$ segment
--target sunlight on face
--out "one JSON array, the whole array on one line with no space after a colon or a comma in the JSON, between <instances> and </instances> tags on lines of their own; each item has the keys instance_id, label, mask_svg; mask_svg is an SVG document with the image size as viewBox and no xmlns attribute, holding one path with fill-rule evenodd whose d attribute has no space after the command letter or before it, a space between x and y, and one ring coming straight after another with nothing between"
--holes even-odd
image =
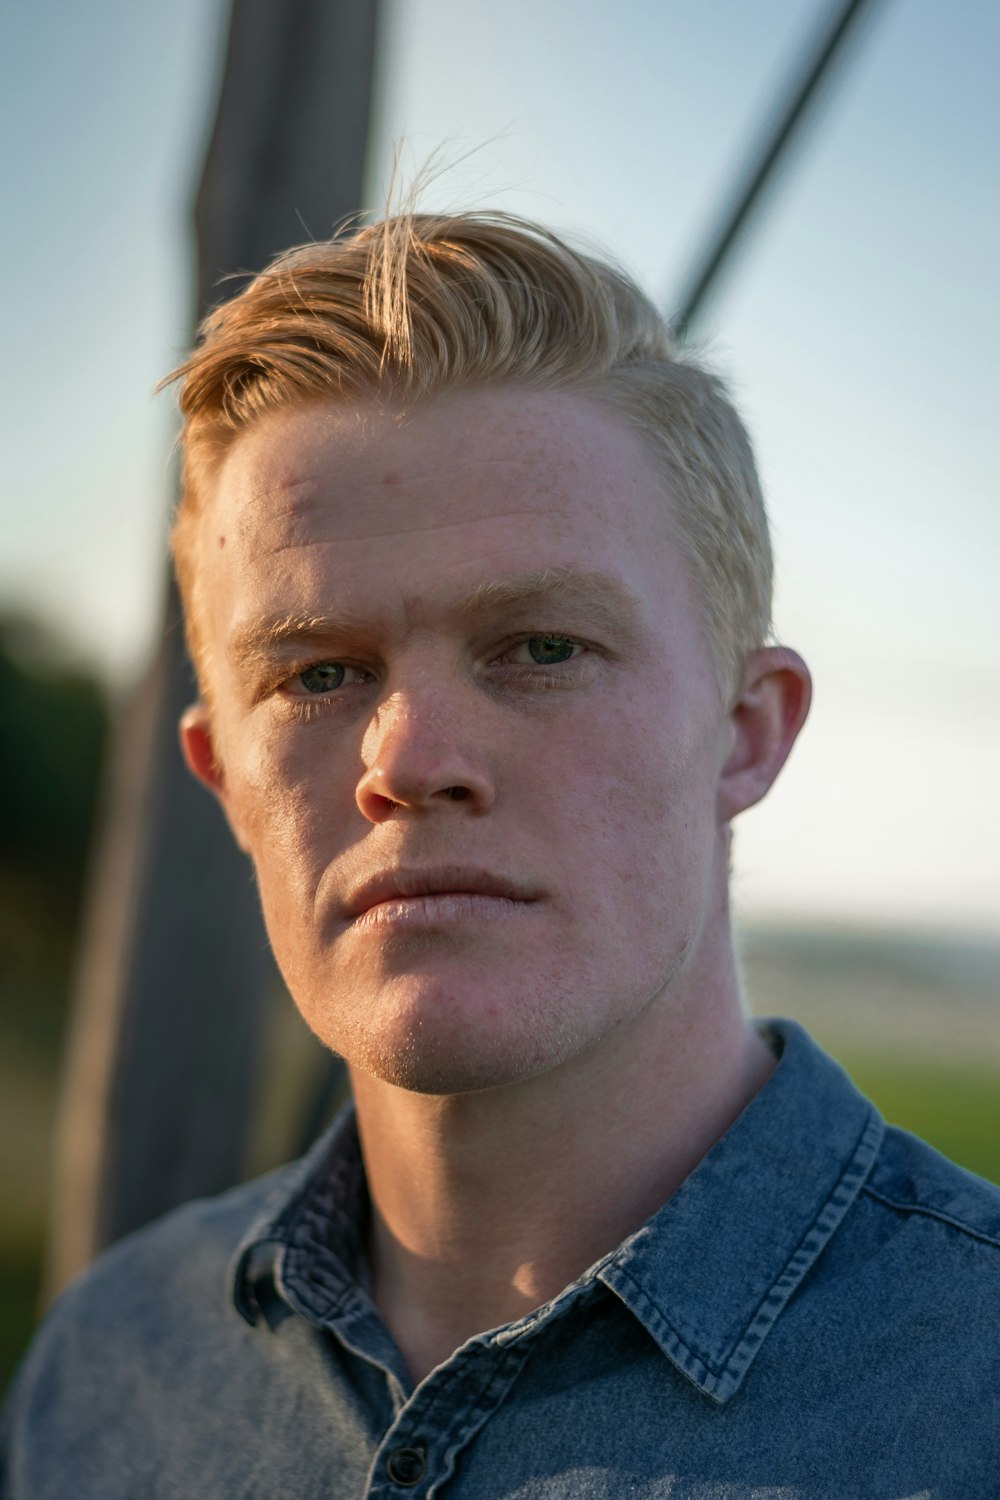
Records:
<instances>
[{"instance_id":1,"label":"sunlight on face","mask_svg":"<svg viewBox=\"0 0 1000 1500\"><path fill-rule=\"evenodd\" d=\"M429 1093L491 1086L556 1067L645 1010L691 957L718 896L725 852L714 805L722 729L711 662L657 475L639 436L580 395L492 390L444 398L411 414L333 404L271 415L232 448L203 523L207 622L215 667L214 729L229 817L254 861L270 937L292 995L318 1036L358 1068Z\"/></svg>"}]
</instances>

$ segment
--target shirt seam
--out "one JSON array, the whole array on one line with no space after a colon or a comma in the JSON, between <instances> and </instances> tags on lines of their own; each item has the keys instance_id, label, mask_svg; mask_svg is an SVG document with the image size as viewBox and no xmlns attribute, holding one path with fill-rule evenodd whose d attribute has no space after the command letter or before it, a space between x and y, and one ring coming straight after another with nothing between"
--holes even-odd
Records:
<instances>
[{"instance_id":1,"label":"shirt seam","mask_svg":"<svg viewBox=\"0 0 1000 1500\"><path fill-rule=\"evenodd\" d=\"M902 1213L919 1215L945 1224L967 1235L972 1239L1000 1250L1000 1238L989 1234L944 1211L925 1204L901 1201L894 1199L867 1183L862 1190L883 1205Z\"/></svg>"}]
</instances>

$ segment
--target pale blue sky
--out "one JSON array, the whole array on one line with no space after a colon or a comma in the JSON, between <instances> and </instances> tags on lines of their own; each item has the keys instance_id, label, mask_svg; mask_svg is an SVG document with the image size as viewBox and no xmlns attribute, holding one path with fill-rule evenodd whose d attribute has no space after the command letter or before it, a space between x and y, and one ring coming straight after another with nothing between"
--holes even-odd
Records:
<instances>
[{"instance_id":1,"label":"pale blue sky","mask_svg":"<svg viewBox=\"0 0 1000 1500\"><path fill-rule=\"evenodd\" d=\"M884 0L755 227L711 314L712 360L730 379L755 437L774 522L779 566L778 632L808 657L818 678L815 715L774 799L746 817L738 843L737 889L747 914L1000 929L995 747L1000 740L1000 667L994 578L1000 556L996 439L1000 305L997 290L1000 7L984 0ZM66 627L76 647L122 682L142 667L157 625L172 422L169 399L151 400L153 383L181 354L188 332L190 280L186 215L209 117L224 20L216 0L104 0L93 6L38 0L0 17L0 106L8 231L0 247L8 355L3 366L4 484L0 590ZM668 306L758 124L826 6L804 0L511 0L503 8L453 0L387 0L367 197L379 204L394 138L406 135L413 158L483 148L428 191L428 204L505 207L584 234L607 246Z\"/></svg>"}]
</instances>

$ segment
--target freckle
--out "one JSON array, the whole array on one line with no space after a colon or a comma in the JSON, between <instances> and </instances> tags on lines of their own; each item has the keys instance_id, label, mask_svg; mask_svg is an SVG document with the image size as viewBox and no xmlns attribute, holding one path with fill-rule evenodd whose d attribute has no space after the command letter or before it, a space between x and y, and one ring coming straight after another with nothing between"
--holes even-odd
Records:
<instances>
[{"instance_id":1,"label":"freckle","mask_svg":"<svg viewBox=\"0 0 1000 1500\"><path fill-rule=\"evenodd\" d=\"M223 535L219 535L218 540L218 545L219 549L223 549L226 544L226 537Z\"/></svg>"},{"instance_id":2,"label":"freckle","mask_svg":"<svg viewBox=\"0 0 1000 1500\"><path fill-rule=\"evenodd\" d=\"M388 486L397 485L401 482L401 475L393 471L386 471L383 476L383 484Z\"/></svg>"}]
</instances>

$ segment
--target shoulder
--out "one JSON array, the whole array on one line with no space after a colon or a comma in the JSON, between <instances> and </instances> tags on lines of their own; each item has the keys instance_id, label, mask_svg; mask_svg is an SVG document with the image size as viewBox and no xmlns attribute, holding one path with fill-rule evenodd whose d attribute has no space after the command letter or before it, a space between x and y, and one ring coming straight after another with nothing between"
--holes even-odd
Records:
<instances>
[{"instance_id":1,"label":"shoulder","mask_svg":"<svg viewBox=\"0 0 1000 1500\"><path fill-rule=\"evenodd\" d=\"M40 1327L6 1402L0 1446L0 1493L7 1470L12 1494L56 1495L66 1480L68 1454L93 1455L96 1485L100 1469L122 1473L123 1493L130 1493L127 1478L137 1463L139 1433L148 1434L156 1411L189 1417L190 1410L214 1400L225 1370L254 1359L247 1336L252 1332L233 1303L231 1265L241 1243L286 1195L295 1168L286 1168L212 1199L192 1202L115 1244L63 1292ZM80 1483L77 1494L99 1493Z\"/></svg>"},{"instance_id":2,"label":"shoulder","mask_svg":"<svg viewBox=\"0 0 1000 1500\"><path fill-rule=\"evenodd\" d=\"M111 1246L59 1296L42 1329L98 1318L124 1322L146 1305L153 1316L162 1315L180 1295L193 1313L203 1304L216 1305L228 1279L228 1269L238 1246L257 1224L265 1222L272 1207L282 1202L294 1169L286 1167L209 1199L196 1200L183 1205Z\"/></svg>"},{"instance_id":3,"label":"shoulder","mask_svg":"<svg viewBox=\"0 0 1000 1500\"><path fill-rule=\"evenodd\" d=\"M939 1380L943 1361L962 1373L955 1383L974 1404L974 1389L992 1388L1000 1375L1000 1342L995 1334L1000 1321L1000 1189L951 1162L920 1139L888 1126L876 1162L845 1224L842 1242L832 1247L831 1267L841 1296L848 1295L853 1316L865 1325L864 1337L892 1343L894 1360L908 1360L911 1384Z\"/></svg>"},{"instance_id":4,"label":"shoulder","mask_svg":"<svg viewBox=\"0 0 1000 1500\"><path fill-rule=\"evenodd\" d=\"M977 1244L983 1247L985 1264L993 1267L995 1274L1000 1275L1000 1188L956 1165L920 1139L896 1127L887 1127L879 1155L865 1188L866 1195L902 1219L941 1227L941 1243Z\"/></svg>"}]
</instances>

